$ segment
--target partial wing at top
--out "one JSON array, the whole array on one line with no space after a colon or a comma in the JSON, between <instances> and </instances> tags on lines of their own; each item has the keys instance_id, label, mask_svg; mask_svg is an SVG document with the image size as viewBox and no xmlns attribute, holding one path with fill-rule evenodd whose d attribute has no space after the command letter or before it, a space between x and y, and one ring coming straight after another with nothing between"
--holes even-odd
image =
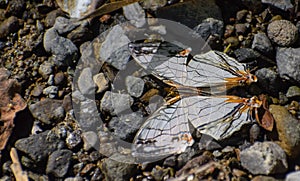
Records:
<instances>
[{"instance_id":1,"label":"partial wing at top","mask_svg":"<svg viewBox=\"0 0 300 181\"><path fill-rule=\"evenodd\" d=\"M172 85L177 84L192 87L198 87L215 88L212 93L216 93L223 92L233 87L257 81L256 77L246 70L245 66L234 59L221 52L215 51L210 51L206 53L193 56L187 53L186 54L182 54L183 49L174 54L174 50L170 52L166 51L160 51L159 43L152 44L152 46L144 47L147 51L142 51L143 48L138 49L134 48L137 46L131 46L132 55L138 64L139 64L150 73Z\"/></svg>"}]
</instances>

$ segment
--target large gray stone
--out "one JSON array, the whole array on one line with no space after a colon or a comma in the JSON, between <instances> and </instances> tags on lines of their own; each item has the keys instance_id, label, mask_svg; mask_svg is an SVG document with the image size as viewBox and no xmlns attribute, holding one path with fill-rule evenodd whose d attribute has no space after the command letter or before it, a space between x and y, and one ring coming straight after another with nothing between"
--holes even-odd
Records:
<instances>
[{"instance_id":1,"label":"large gray stone","mask_svg":"<svg viewBox=\"0 0 300 181\"><path fill-rule=\"evenodd\" d=\"M278 71L281 77L290 80L294 80L300 83L300 48L277 48L276 56L277 68L278 66Z\"/></svg>"},{"instance_id":2,"label":"large gray stone","mask_svg":"<svg viewBox=\"0 0 300 181\"><path fill-rule=\"evenodd\" d=\"M72 153L73 155L72 151L65 149L61 150L54 151L51 155L50 155L47 163L46 172L47 174L51 174L55 176L56 177L63 177L67 174L69 167L71 163Z\"/></svg>"},{"instance_id":3,"label":"large gray stone","mask_svg":"<svg viewBox=\"0 0 300 181\"><path fill-rule=\"evenodd\" d=\"M241 165L253 174L265 174L263 175L276 174L284 173L288 170L288 166L285 153L281 147L275 143L273 142L256 142L250 147L246 149L241 151L240 154Z\"/></svg>"},{"instance_id":4,"label":"large gray stone","mask_svg":"<svg viewBox=\"0 0 300 181\"><path fill-rule=\"evenodd\" d=\"M30 157L33 161L38 162L44 161L51 153L58 149L63 147L65 145L63 141L62 141L53 133L49 131L45 131L45 132L38 134L33 135L29 137L20 139L16 141L15 146L19 151L21 151Z\"/></svg>"}]
</instances>

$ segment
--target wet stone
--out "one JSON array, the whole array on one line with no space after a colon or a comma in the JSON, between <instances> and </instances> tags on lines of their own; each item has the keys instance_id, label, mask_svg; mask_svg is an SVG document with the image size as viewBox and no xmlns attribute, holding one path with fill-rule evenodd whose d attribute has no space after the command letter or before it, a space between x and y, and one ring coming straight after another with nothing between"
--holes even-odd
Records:
<instances>
[{"instance_id":1,"label":"wet stone","mask_svg":"<svg viewBox=\"0 0 300 181\"><path fill-rule=\"evenodd\" d=\"M77 60L78 54L78 50L71 40L68 39L58 35L57 29L51 28L45 32L44 39L43 41L45 50L53 55L56 58L53 58L54 63L58 65L59 66L64 66L73 65L76 60Z\"/></svg>"},{"instance_id":2,"label":"wet stone","mask_svg":"<svg viewBox=\"0 0 300 181\"><path fill-rule=\"evenodd\" d=\"M293 6L291 2L291 0L262 0L262 3L265 3L278 8L282 10L286 11L292 8L293 8Z\"/></svg>"},{"instance_id":3,"label":"wet stone","mask_svg":"<svg viewBox=\"0 0 300 181\"><path fill-rule=\"evenodd\" d=\"M296 86L292 86L290 87L289 88L287 92L286 95L287 98L297 97L300 97L300 88Z\"/></svg>"},{"instance_id":4,"label":"wet stone","mask_svg":"<svg viewBox=\"0 0 300 181\"><path fill-rule=\"evenodd\" d=\"M290 46L296 42L298 37L298 29L294 24L289 21L285 20L278 20L271 22L268 26L267 30L268 34L269 39L280 46Z\"/></svg>"},{"instance_id":5,"label":"wet stone","mask_svg":"<svg viewBox=\"0 0 300 181\"><path fill-rule=\"evenodd\" d=\"M138 28L140 28L145 25L146 21L145 16L145 12L139 4L140 3L134 3L123 7L124 16L129 20L131 24Z\"/></svg>"},{"instance_id":6,"label":"wet stone","mask_svg":"<svg viewBox=\"0 0 300 181\"><path fill-rule=\"evenodd\" d=\"M279 144L283 149L289 157L296 158L298 158L300 154L300 121L298 120L292 115L289 112L286 108L278 105L269 105L269 110L273 116L275 120L276 127L278 135L278 140L280 140Z\"/></svg>"},{"instance_id":7,"label":"wet stone","mask_svg":"<svg viewBox=\"0 0 300 181\"><path fill-rule=\"evenodd\" d=\"M106 91L101 101L100 106L101 110L107 111L111 113L109 114L116 115L117 115L124 111L129 110L133 102L133 98L128 94L123 94L115 93L110 91Z\"/></svg>"},{"instance_id":8,"label":"wet stone","mask_svg":"<svg viewBox=\"0 0 300 181\"><path fill-rule=\"evenodd\" d=\"M281 77L286 79L289 80L300 82L300 48L277 48L276 55L276 60L278 68L278 71Z\"/></svg>"},{"instance_id":9,"label":"wet stone","mask_svg":"<svg viewBox=\"0 0 300 181\"><path fill-rule=\"evenodd\" d=\"M17 32L19 28L19 25L18 18L14 16L13 16L9 17L10 18L4 20L0 25L0 36L1 40L2 38L6 38L9 34Z\"/></svg>"},{"instance_id":10,"label":"wet stone","mask_svg":"<svg viewBox=\"0 0 300 181\"><path fill-rule=\"evenodd\" d=\"M83 149L86 151L90 150L91 148L95 147L98 141L98 137L96 133L92 131L86 131L88 132L84 132L82 135L83 143Z\"/></svg>"},{"instance_id":11,"label":"wet stone","mask_svg":"<svg viewBox=\"0 0 300 181\"><path fill-rule=\"evenodd\" d=\"M120 117L113 117L111 121L109 123L109 128L113 130L113 134L123 140L128 140L133 138L135 134L139 129L142 124L144 119L143 118L142 114L136 113L138 112L132 112L134 113L118 116Z\"/></svg>"},{"instance_id":12,"label":"wet stone","mask_svg":"<svg viewBox=\"0 0 300 181\"><path fill-rule=\"evenodd\" d=\"M101 60L106 62L110 64L116 68L120 70L126 69L126 65L130 56L130 52L128 50L128 46L127 46L130 42L129 38L125 35L125 31L121 26L117 25L110 30L110 31L105 38L105 40L102 44L100 50L99 48L99 53Z\"/></svg>"},{"instance_id":13,"label":"wet stone","mask_svg":"<svg viewBox=\"0 0 300 181\"><path fill-rule=\"evenodd\" d=\"M67 174L69 167L71 163L72 151L65 149L61 149L63 150L59 150L55 151L49 156L46 169L46 173L49 174L53 175L56 177L63 177Z\"/></svg>"},{"instance_id":14,"label":"wet stone","mask_svg":"<svg viewBox=\"0 0 300 181\"><path fill-rule=\"evenodd\" d=\"M52 99L56 97L57 97L58 91L58 87L56 86L48 86L50 87L45 87L47 88L43 89L43 94L48 96L48 97Z\"/></svg>"},{"instance_id":15,"label":"wet stone","mask_svg":"<svg viewBox=\"0 0 300 181\"><path fill-rule=\"evenodd\" d=\"M288 174L287 175L285 179L285 181L298 181L300 177L300 171L295 171L293 172L292 172Z\"/></svg>"},{"instance_id":16,"label":"wet stone","mask_svg":"<svg viewBox=\"0 0 300 181\"><path fill-rule=\"evenodd\" d=\"M125 82L127 90L130 95L134 97L140 97L142 95L144 88L145 83L144 82L141 78L136 77L132 76L127 76Z\"/></svg>"},{"instance_id":17,"label":"wet stone","mask_svg":"<svg viewBox=\"0 0 300 181\"><path fill-rule=\"evenodd\" d=\"M197 25L193 30L194 30L205 40L207 40L211 35L216 36L216 35L220 37L222 36L224 29L224 25L223 21L221 21L217 19L212 18L208 18L204 20L203 20L201 24Z\"/></svg>"},{"instance_id":18,"label":"wet stone","mask_svg":"<svg viewBox=\"0 0 300 181\"><path fill-rule=\"evenodd\" d=\"M273 174L285 173L287 170L288 166L285 153L280 146L273 142L257 142L253 144L253 145L246 149L241 151L240 154L241 165L253 174L262 174L266 175Z\"/></svg>"},{"instance_id":19,"label":"wet stone","mask_svg":"<svg viewBox=\"0 0 300 181\"><path fill-rule=\"evenodd\" d=\"M114 155L114 158L119 161L117 161L107 158L103 159L103 161L101 169L105 176L106 180L111 180L118 181L129 180L131 176L133 176L137 171L137 167L135 166L137 165L125 163L128 162L128 158L127 158L123 156L119 156L115 157Z\"/></svg>"},{"instance_id":20,"label":"wet stone","mask_svg":"<svg viewBox=\"0 0 300 181\"><path fill-rule=\"evenodd\" d=\"M15 146L19 151L21 151L30 157L33 161L38 162L45 160L51 153L60 148L64 147L64 142L60 140L59 139L56 135L50 133L50 131L46 131L44 132L39 134L33 135L29 137L20 139L16 141Z\"/></svg>"},{"instance_id":21,"label":"wet stone","mask_svg":"<svg viewBox=\"0 0 300 181\"><path fill-rule=\"evenodd\" d=\"M29 106L29 108L34 118L40 121L45 124L53 124L58 122L64 119L65 115L65 112L63 107L62 106L62 101L58 100L49 99L45 99Z\"/></svg>"},{"instance_id":22,"label":"wet stone","mask_svg":"<svg viewBox=\"0 0 300 181\"><path fill-rule=\"evenodd\" d=\"M263 54L269 55L270 54L273 52L273 47L271 42L268 37L267 37L265 33L258 33L254 35L254 37L252 45L252 49L254 49L262 53Z\"/></svg>"},{"instance_id":23,"label":"wet stone","mask_svg":"<svg viewBox=\"0 0 300 181\"><path fill-rule=\"evenodd\" d=\"M84 68L80 74L78 78L78 87L80 91L83 95L93 95L95 92L95 85L93 79L92 71L91 68Z\"/></svg>"}]
</instances>

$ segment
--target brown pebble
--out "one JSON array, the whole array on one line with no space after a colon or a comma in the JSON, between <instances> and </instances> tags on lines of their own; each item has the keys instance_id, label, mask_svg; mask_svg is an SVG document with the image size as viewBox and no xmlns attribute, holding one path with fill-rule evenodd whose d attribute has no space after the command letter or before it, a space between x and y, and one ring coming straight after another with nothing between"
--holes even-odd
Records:
<instances>
[{"instance_id":1,"label":"brown pebble","mask_svg":"<svg viewBox=\"0 0 300 181\"><path fill-rule=\"evenodd\" d=\"M11 16L0 24L0 38L4 38L8 36L10 33L14 33L18 31L19 27L19 25L18 18L14 16Z\"/></svg>"},{"instance_id":2,"label":"brown pebble","mask_svg":"<svg viewBox=\"0 0 300 181\"><path fill-rule=\"evenodd\" d=\"M65 77L64 78L64 73L63 72L59 72L55 74L54 79L54 83L55 85L59 85L63 82Z\"/></svg>"}]
</instances>

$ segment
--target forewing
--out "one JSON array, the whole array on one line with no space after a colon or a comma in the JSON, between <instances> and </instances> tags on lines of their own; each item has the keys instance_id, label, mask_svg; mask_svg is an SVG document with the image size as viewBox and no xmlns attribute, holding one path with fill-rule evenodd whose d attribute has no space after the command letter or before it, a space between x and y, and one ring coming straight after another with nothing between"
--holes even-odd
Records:
<instances>
[{"instance_id":1,"label":"forewing","mask_svg":"<svg viewBox=\"0 0 300 181\"><path fill-rule=\"evenodd\" d=\"M158 43L150 43L145 45L143 47L139 47L144 45L139 45L131 44L130 48L131 54L135 61L144 69L149 73L153 75L162 80L170 80L173 82L181 84L186 81L187 75L186 67L187 55L181 56L177 54L184 49L174 45L170 43L162 45Z\"/></svg>"},{"instance_id":2,"label":"forewing","mask_svg":"<svg viewBox=\"0 0 300 181\"><path fill-rule=\"evenodd\" d=\"M194 97L189 97L182 100L187 104L188 108L188 118L192 125L201 133L209 135L217 140L222 140L229 137L235 132L239 130L245 124L251 122L249 111L248 107L241 112L242 108L245 108L243 103L227 102L228 98L224 97L214 97L196 96L192 96ZM229 96L232 98L236 98L238 100L242 98L233 96Z\"/></svg>"},{"instance_id":3,"label":"forewing","mask_svg":"<svg viewBox=\"0 0 300 181\"><path fill-rule=\"evenodd\" d=\"M188 64L186 70L187 68L187 76L188 78L184 85L200 87L208 87L221 86L226 87L226 78L233 78L243 76L237 71L245 71L245 66L234 59L228 56L224 53L216 51L210 51L204 54L195 55Z\"/></svg>"},{"instance_id":4,"label":"forewing","mask_svg":"<svg viewBox=\"0 0 300 181\"><path fill-rule=\"evenodd\" d=\"M154 161L154 159L159 159L170 155L176 153L180 153L185 151L186 147L193 145L193 140L190 132L188 120L188 114L185 103L180 100L169 106L165 105L155 112L154 112L152 116L148 118L144 124L137 133L133 143L132 151L132 155L137 158L141 160L149 161Z\"/></svg>"},{"instance_id":5,"label":"forewing","mask_svg":"<svg viewBox=\"0 0 300 181\"><path fill-rule=\"evenodd\" d=\"M170 80L175 83L186 86L197 87L215 87L221 89L211 90L215 93L222 92L226 90L226 79L235 78L243 76L239 71L245 71L245 66L234 59L228 56L224 53L216 51L210 51L206 53L202 54L198 54L194 56L187 54L180 54L180 50L185 50L179 48L168 51L171 46L164 46L162 49L159 43L154 44L152 43L147 46L136 48L137 47L131 48L132 55L136 62L142 66L146 70L150 73L163 80Z\"/></svg>"}]
</instances>

